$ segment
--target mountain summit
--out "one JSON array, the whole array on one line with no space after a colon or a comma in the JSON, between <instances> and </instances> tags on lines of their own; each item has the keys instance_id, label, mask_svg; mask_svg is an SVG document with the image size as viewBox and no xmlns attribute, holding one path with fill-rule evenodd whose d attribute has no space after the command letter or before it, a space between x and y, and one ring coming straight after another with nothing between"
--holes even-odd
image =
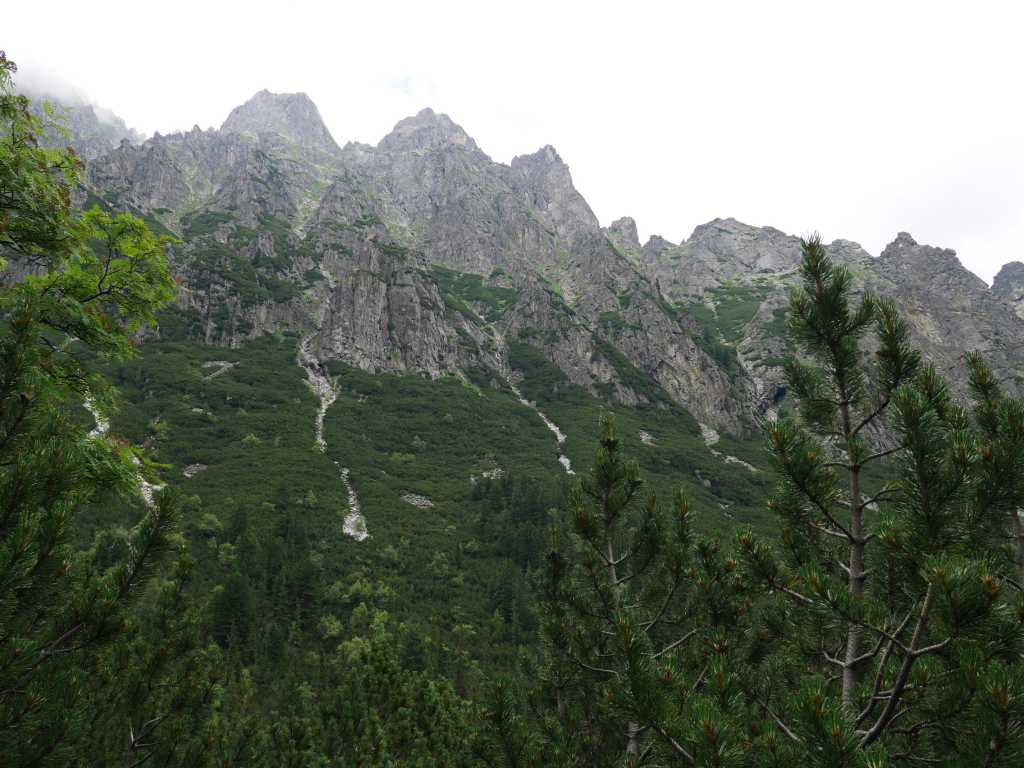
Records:
<instances>
[{"instance_id":1,"label":"mountain summit","mask_svg":"<svg viewBox=\"0 0 1024 768\"><path fill-rule=\"evenodd\" d=\"M288 140L309 147L313 147L330 152L336 152L339 148L327 128L315 104L306 93L274 94L265 89L256 94L245 103L233 109L221 127L222 132L263 134L276 133Z\"/></svg>"},{"instance_id":2,"label":"mountain summit","mask_svg":"<svg viewBox=\"0 0 1024 768\"><path fill-rule=\"evenodd\" d=\"M434 149L451 146L464 148L470 150L478 150L476 143L465 131L445 114L438 114L429 108L425 108L414 116L408 117L398 122L393 130L379 142L378 149L389 152Z\"/></svg>"}]
</instances>

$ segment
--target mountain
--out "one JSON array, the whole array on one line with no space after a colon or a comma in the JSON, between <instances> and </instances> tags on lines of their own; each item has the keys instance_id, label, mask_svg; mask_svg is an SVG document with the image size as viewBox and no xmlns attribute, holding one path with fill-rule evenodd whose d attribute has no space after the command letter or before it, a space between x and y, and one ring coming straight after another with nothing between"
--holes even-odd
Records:
<instances>
[{"instance_id":1,"label":"mountain","mask_svg":"<svg viewBox=\"0 0 1024 768\"><path fill-rule=\"evenodd\" d=\"M667 305L649 279L609 241L587 203L574 188L568 167L550 145L504 165L493 162L451 118L426 110L401 122L375 147L353 144L338 149L306 96L261 93L231 113L221 130L158 136L138 146L124 145L89 165L89 181L97 198L154 216L186 242L174 260L182 278L181 304L203 341L234 346L273 330L293 328L314 332L312 348L320 358L344 360L368 371L420 371L433 377L484 372L499 387L508 379L509 341L527 339L579 386L624 405L677 402L705 421L738 432L752 427L756 416L746 407L746 382L723 371L698 343L696 324Z\"/></svg>"},{"instance_id":2,"label":"mountain","mask_svg":"<svg viewBox=\"0 0 1024 768\"><path fill-rule=\"evenodd\" d=\"M770 227L755 227L730 219L718 219L697 227L691 236L678 246L655 236L643 248L643 270L671 302L700 318L709 336L734 351L736 364L752 379L761 411L773 410L785 396L781 364L790 350L784 320L788 290L798 282L800 239ZM1024 326L1014 312L1014 281L1022 276L1007 264L991 290L976 276L963 267L952 250L919 245L908 233L900 233L876 259L851 240L835 240L826 247L833 259L850 267L860 288L896 300L910 327L913 340L962 393L966 391L966 373L961 359L965 350L983 351L1003 380L1017 387L1024 372Z\"/></svg>"},{"instance_id":3,"label":"mountain","mask_svg":"<svg viewBox=\"0 0 1024 768\"><path fill-rule=\"evenodd\" d=\"M655 235L641 246L634 218L622 217L604 229L574 185L569 167L551 145L498 164L449 116L426 109L401 121L376 145L335 142L308 95L261 92L231 112L220 129L188 131L117 146L87 163L88 200L136 213L181 239L171 258L181 289L160 333L166 338L241 351L274 333L297 339L297 361L322 399L320 425L337 395L338 370L375 376L416 374L434 382L459 381L471 392L496 392L534 409L556 438L551 444L565 467L585 459L577 435L565 429L593 407L636 413L652 469L667 479L680 468L724 508L754 499L734 470L751 464L761 423L789 406L781 364L791 351L786 330L787 293L799 277L800 239L773 228L752 226L727 218L703 224L679 245ZM829 243L830 255L851 268L859 288L895 298L903 309L916 344L964 391L963 350L982 350L1011 388L1021 380L1024 322L1019 315L1022 270L1008 265L991 290L962 266L952 251L922 245L903 232L876 258L848 239ZM655 449L659 425L677 424L691 443L674 457ZM482 454L465 472L484 471L495 459Z\"/></svg>"},{"instance_id":4,"label":"mountain","mask_svg":"<svg viewBox=\"0 0 1024 768\"><path fill-rule=\"evenodd\" d=\"M220 128L224 133L275 134L285 140L305 148L312 148L330 152L338 151L338 147L324 123L316 106L305 93L285 94L275 94L262 90L245 103L233 109Z\"/></svg>"},{"instance_id":5,"label":"mountain","mask_svg":"<svg viewBox=\"0 0 1024 768\"><path fill-rule=\"evenodd\" d=\"M680 485L691 499L697 533L727 536L747 527L772 538L779 524L764 506L775 480L759 427L791 406L781 367L791 348L786 331L787 293L798 279L800 239L775 229L720 218L699 226L680 244L655 235L641 245L635 220L625 215L603 228L551 145L498 164L451 117L426 109L401 121L375 145L335 142L308 96L262 92L230 112L222 127L112 143L88 160L81 203L132 212L180 241L169 253L179 295L130 361L100 364L121 395L121 409L109 415L109 432L127 445L144 446L154 474L181 493L183 530L195 559L196 591L211 595L206 630L256 671L255 690L267 701L291 701L278 685L298 666L314 671L368 606L391 612L410 629L411 659L457 677L477 663L485 673L508 671L537 635L530 588L549 541L549 510L562 504L574 474L591 465L600 415L613 410L624 453L640 466L647 491L665 499ZM1008 264L990 289L961 265L953 251L923 245L903 232L877 257L849 240L832 240L827 251L851 270L858 288L896 299L918 344L963 392L963 351L982 349L1009 388L1019 388L1024 337L1024 265ZM83 511L83 528L124 526L133 513L127 504Z\"/></svg>"}]
</instances>

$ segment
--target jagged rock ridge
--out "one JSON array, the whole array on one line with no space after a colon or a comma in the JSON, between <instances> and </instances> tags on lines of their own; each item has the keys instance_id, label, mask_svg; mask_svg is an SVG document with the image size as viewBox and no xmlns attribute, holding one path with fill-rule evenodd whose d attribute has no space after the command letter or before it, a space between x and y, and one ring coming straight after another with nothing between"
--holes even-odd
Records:
<instances>
[{"instance_id":1,"label":"jagged rock ridge","mask_svg":"<svg viewBox=\"0 0 1024 768\"><path fill-rule=\"evenodd\" d=\"M679 246L655 236L641 247L635 221L625 216L604 229L575 187L568 167L552 146L497 164L449 117L426 109L402 121L375 146L350 143L339 149L308 96L262 92L231 112L221 129L156 136L140 145L123 144L89 164L89 188L108 203L144 213L183 238L173 262L182 283L179 304L193 333L207 343L233 345L278 328L302 329L317 357L340 359L369 371L418 371L431 376L454 375L501 387L509 377L509 348L520 343L536 347L573 382L614 403L685 406L702 422L736 433L750 430L785 397L779 364L787 349L781 314L799 257L799 240L778 230L720 218L701 226ZM992 355L998 370L1016 378L1021 321L1002 294L995 296L948 252L919 246L903 234L877 260L851 241L837 240L827 246L834 257L852 266L864 287L895 295L906 308L917 339L945 368L952 369L963 339ZM718 306L737 300L750 316L722 330Z\"/></svg>"},{"instance_id":2,"label":"jagged rock ridge","mask_svg":"<svg viewBox=\"0 0 1024 768\"><path fill-rule=\"evenodd\" d=\"M983 351L1003 379L1015 387L1024 373L1024 324L1014 310L1019 310L1024 276L1024 266L1007 265L991 290L959 262L954 251L918 244L908 233L901 233L876 259L854 242L837 239L826 246L832 258L850 267L860 287L895 299L909 324L914 343L932 359L962 393L966 391L966 373L961 356L967 350ZM776 406L785 384L780 362L790 350L781 316L785 309L788 289L796 283L800 251L800 239L770 227L755 227L729 219L718 219L696 228L692 236L677 247L661 239L645 244L643 270L683 312L715 313L719 303L738 297L749 303L749 316L733 344L740 364L753 382L762 412Z\"/></svg>"}]
</instances>

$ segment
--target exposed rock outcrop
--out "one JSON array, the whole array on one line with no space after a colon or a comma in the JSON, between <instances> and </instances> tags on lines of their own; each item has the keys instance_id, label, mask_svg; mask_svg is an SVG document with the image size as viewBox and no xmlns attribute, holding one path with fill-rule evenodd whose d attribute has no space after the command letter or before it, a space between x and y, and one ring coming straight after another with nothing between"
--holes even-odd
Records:
<instances>
[{"instance_id":1,"label":"exposed rock outcrop","mask_svg":"<svg viewBox=\"0 0 1024 768\"><path fill-rule=\"evenodd\" d=\"M772 415L785 395L780 363L788 351L784 319L786 296L800 259L800 239L775 229L720 218L699 227L680 246L654 235L641 248L634 219L619 218L605 230L573 184L569 167L551 146L497 164L449 117L427 109L401 121L375 146L350 143L339 149L307 95L261 92L231 113L221 129L156 136L138 146L127 141L88 164L90 193L112 207L136 211L181 236L172 264L181 284L178 301L190 333L210 344L234 345L277 329L300 329L315 359L336 359L375 372L416 371L434 377L490 370L499 386L508 379L508 344L529 343L564 372L569 381L613 402L660 407L678 403L713 428L743 433ZM1009 271L993 293L961 266L952 252L922 246L903 233L877 260L851 241L837 239L827 246L833 257L852 268L860 286L898 298L920 346L948 372L954 372L964 348L988 353L999 373L1015 381L1024 333L1019 315L1021 284Z\"/></svg>"},{"instance_id":2,"label":"exposed rock outcrop","mask_svg":"<svg viewBox=\"0 0 1024 768\"><path fill-rule=\"evenodd\" d=\"M1024 263L1016 261L1004 265L993 279L992 294L1002 301L1008 303L1019 317L1024 318Z\"/></svg>"},{"instance_id":3,"label":"exposed rock outcrop","mask_svg":"<svg viewBox=\"0 0 1024 768\"><path fill-rule=\"evenodd\" d=\"M233 109L220 128L225 133L275 134L299 147L319 149L328 152L337 152L339 148L323 121L317 107L305 93L276 94L263 89L245 103Z\"/></svg>"}]
</instances>

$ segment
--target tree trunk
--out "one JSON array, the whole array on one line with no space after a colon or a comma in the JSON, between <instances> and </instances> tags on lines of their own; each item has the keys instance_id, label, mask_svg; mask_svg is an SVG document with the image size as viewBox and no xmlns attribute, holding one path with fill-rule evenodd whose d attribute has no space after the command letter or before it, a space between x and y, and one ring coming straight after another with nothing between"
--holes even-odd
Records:
<instances>
[{"instance_id":1,"label":"tree trunk","mask_svg":"<svg viewBox=\"0 0 1024 768\"><path fill-rule=\"evenodd\" d=\"M929 583L922 606L921 611L911 641L895 679L890 693L883 710L878 719L863 737L859 745L862 750L880 738L893 719L910 676L911 671L916 659L918 651L921 647L929 619L934 592L934 583Z\"/></svg>"},{"instance_id":2,"label":"tree trunk","mask_svg":"<svg viewBox=\"0 0 1024 768\"><path fill-rule=\"evenodd\" d=\"M621 591L617 576L617 570L615 565L616 557L611 539L609 536L606 540L606 555L613 593L615 610L621 608ZM627 723L625 734L627 755L634 757L639 757L639 742L638 738L639 726L634 720Z\"/></svg>"},{"instance_id":3,"label":"tree trunk","mask_svg":"<svg viewBox=\"0 0 1024 768\"><path fill-rule=\"evenodd\" d=\"M1017 546L1017 558L1018 572L1022 585L1024 585L1024 524L1021 519L1021 510L1015 510L1012 514L1013 531Z\"/></svg>"},{"instance_id":4,"label":"tree trunk","mask_svg":"<svg viewBox=\"0 0 1024 768\"><path fill-rule=\"evenodd\" d=\"M853 461L854 436L851 423L849 405L842 405L841 410L844 432L847 444L847 460L850 464L849 473L850 509L850 542L848 584L849 594L852 602L858 603L863 599L864 581L864 549L863 512L860 485L860 466ZM844 659L841 700L844 707L849 713L854 713L853 691L859 679L859 671L854 661L860 654L862 635L862 627L851 622L847 629L847 641Z\"/></svg>"}]
</instances>

